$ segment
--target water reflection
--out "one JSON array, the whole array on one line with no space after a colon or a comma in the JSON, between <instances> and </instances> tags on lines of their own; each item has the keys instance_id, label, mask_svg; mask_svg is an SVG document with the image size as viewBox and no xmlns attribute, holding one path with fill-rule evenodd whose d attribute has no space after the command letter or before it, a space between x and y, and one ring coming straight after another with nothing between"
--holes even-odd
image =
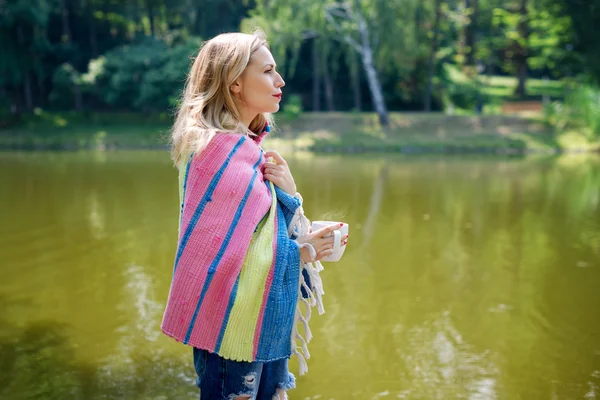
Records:
<instances>
[{"instance_id":1,"label":"water reflection","mask_svg":"<svg viewBox=\"0 0 600 400\"><path fill-rule=\"evenodd\" d=\"M596 398L600 381L600 341L598 284L600 277L600 159L576 157L520 159L417 157L353 157L300 155L288 158L305 201L305 211L314 219L344 220L351 225L351 243L341 263L326 265L326 314L311 321L316 337L311 347L310 373L302 377L291 398L400 398L413 399ZM0 153L0 295L0 397L15 399L44 398L114 399L196 398L189 350L158 333L171 275L177 225L177 181L167 155L159 152L111 152L105 153Z\"/></svg>"},{"instance_id":2,"label":"water reflection","mask_svg":"<svg viewBox=\"0 0 600 400\"><path fill-rule=\"evenodd\" d=\"M87 349L78 347L71 338L69 333L73 330L69 325L52 321L39 321L19 326L7 315L13 312L21 312L31 305L11 302L4 297L0 299L0 322L2 326L0 337L0 397L8 399L116 399L181 398L195 395L188 390L191 378L183 376L172 367L181 364L181 359L158 353L152 356L140 354L125 366L110 368L106 366L100 368L95 363L83 361L81 355L87 354Z\"/></svg>"}]
</instances>

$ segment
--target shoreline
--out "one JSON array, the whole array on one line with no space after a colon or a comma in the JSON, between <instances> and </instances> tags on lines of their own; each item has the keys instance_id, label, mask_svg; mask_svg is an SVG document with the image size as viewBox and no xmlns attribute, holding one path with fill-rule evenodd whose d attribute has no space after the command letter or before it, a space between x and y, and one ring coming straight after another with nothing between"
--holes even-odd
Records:
<instances>
[{"instance_id":1,"label":"shoreline","mask_svg":"<svg viewBox=\"0 0 600 400\"><path fill-rule=\"evenodd\" d=\"M265 141L268 147L282 150L331 154L394 153L403 154L527 154L600 153L600 141L591 141L582 134L573 131L556 134L540 120L540 116L498 115L471 116L467 115L448 115L441 113L390 113L390 127L384 130L379 125L376 114L372 113L324 113L305 113L292 120L286 120L284 116L277 116L275 130ZM105 151L124 150L167 150L170 121L165 114L151 116L123 113L65 114L44 112L18 124L0 129L0 151L66 151L89 150Z\"/></svg>"}]
</instances>

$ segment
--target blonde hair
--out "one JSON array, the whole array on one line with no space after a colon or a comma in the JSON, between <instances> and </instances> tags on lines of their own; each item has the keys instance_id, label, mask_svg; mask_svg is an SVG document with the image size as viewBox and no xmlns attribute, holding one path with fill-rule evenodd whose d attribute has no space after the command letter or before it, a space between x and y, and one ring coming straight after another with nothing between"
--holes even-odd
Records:
<instances>
[{"instance_id":1,"label":"blonde hair","mask_svg":"<svg viewBox=\"0 0 600 400\"><path fill-rule=\"evenodd\" d=\"M200 153L217 133L241 133L252 136L260 132L267 123L271 123L271 116L266 113L259 113L247 128L242 122L240 113L235 103L230 88L234 81L240 77L250 61L252 54L262 46L268 46L264 31L256 30L252 34L236 33L227 33L219 35L203 44L189 72L171 133L171 155L176 165L185 157L193 153Z\"/></svg>"}]
</instances>

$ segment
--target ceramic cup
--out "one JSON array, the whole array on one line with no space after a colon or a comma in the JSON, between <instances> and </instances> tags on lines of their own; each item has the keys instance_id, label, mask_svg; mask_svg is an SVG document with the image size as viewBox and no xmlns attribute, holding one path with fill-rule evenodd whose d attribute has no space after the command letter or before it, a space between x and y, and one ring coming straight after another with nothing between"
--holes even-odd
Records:
<instances>
[{"instance_id":1,"label":"ceramic cup","mask_svg":"<svg viewBox=\"0 0 600 400\"><path fill-rule=\"evenodd\" d=\"M345 250L346 246L342 245L342 237L348 234L349 229L349 225L345 223L332 221L313 221L312 224L312 232L333 225L339 226L340 227L328 235L329 236L334 235L334 244L333 253L329 256L322 258L321 261L330 262L336 262L340 260Z\"/></svg>"}]
</instances>

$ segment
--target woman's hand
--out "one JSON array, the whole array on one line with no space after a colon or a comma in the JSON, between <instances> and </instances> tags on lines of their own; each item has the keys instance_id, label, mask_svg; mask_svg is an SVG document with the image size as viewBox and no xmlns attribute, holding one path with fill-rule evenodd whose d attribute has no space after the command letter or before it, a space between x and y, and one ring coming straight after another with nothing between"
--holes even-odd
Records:
<instances>
[{"instance_id":1,"label":"woman's hand","mask_svg":"<svg viewBox=\"0 0 600 400\"><path fill-rule=\"evenodd\" d=\"M308 243L312 245L316 252L316 256L313 260L309 249L306 247L301 248L301 258L303 262L311 262L318 261L332 254L334 246L334 235L329 236L334 230L339 229L342 225L336 224L318 230L302 236L297 239L297 242L301 244ZM348 235L341 236L342 244L340 245L345 246L347 243Z\"/></svg>"},{"instance_id":2,"label":"woman's hand","mask_svg":"<svg viewBox=\"0 0 600 400\"><path fill-rule=\"evenodd\" d=\"M264 154L267 159L271 157L273 158L274 162L265 162L263 173L265 178L293 197L296 193L296 185L288 165L278 152L274 151L269 151Z\"/></svg>"}]
</instances>

